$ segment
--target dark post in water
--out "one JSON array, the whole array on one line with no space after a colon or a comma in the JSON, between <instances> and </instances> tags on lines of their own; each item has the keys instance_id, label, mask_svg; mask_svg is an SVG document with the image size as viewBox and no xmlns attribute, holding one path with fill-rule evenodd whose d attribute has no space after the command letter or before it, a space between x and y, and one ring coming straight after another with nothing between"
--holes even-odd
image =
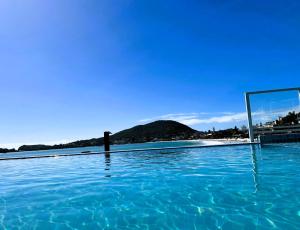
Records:
<instances>
[{"instance_id":1,"label":"dark post in water","mask_svg":"<svg viewBox=\"0 0 300 230\"><path fill-rule=\"evenodd\" d=\"M110 146L109 135L112 134L108 131L105 131L104 134L104 148L106 152L110 151Z\"/></svg>"}]
</instances>

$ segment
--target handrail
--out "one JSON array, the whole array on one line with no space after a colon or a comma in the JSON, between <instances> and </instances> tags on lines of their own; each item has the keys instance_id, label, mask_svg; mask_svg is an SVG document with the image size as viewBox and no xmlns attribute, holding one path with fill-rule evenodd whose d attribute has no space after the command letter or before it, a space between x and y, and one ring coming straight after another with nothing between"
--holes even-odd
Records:
<instances>
[{"instance_id":1,"label":"handrail","mask_svg":"<svg viewBox=\"0 0 300 230\"><path fill-rule=\"evenodd\" d=\"M250 92L246 92L246 94L251 95L258 94L273 93L279 92L294 91L300 91L300 87L295 87L293 88L284 88L278 89L268 90L254 91Z\"/></svg>"}]
</instances>

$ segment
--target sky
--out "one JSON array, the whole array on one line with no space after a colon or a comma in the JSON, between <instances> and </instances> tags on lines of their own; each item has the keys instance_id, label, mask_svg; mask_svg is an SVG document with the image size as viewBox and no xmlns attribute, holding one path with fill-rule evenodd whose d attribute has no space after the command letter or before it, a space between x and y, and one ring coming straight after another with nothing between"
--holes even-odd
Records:
<instances>
[{"instance_id":1,"label":"sky","mask_svg":"<svg viewBox=\"0 0 300 230\"><path fill-rule=\"evenodd\" d=\"M300 2L296 0L258 0L246 1L234 0L230 1L216 0L178 1L134 0L91 0L87 1L61 0L42 1L36 0L1 0L0 8L0 147L17 147L23 144L52 144L103 136L103 131L108 130L114 132L158 119L174 119L199 130L220 129L246 124L245 106L243 92L250 91L300 86Z\"/></svg>"}]
</instances>

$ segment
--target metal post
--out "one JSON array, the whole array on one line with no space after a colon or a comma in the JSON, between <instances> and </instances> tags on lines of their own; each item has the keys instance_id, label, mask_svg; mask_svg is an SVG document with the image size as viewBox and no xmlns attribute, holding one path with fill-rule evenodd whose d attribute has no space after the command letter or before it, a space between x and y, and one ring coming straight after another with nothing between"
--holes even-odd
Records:
<instances>
[{"instance_id":1,"label":"metal post","mask_svg":"<svg viewBox=\"0 0 300 230\"><path fill-rule=\"evenodd\" d=\"M250 95L247 93L245 93L246 110L247 112L248 120L248 124L249 136L250 142L254 142L254 135L253 130L252 119L251 110L250 99Z\"/></svg>"},{"instance_id":2,"label":"metal post","mask_svg":"<svg viewBox=\"0 0 300 230\"><path fill-rule=\"evenodd\" d=\"M300 113L300 88L298 91L298 103L299 103L298 107L298 111L296 111L297 113L298 114ZM300 123L300 116L298 115L297 114L297 121L299 125Z\"/></svg>"},{"instance_id":3,"label":"metal post","mask_svg":"<svg viewBox=\"0 0 300 230\"><path fill-rule=\"evenodd\" d=\"M109 152L110 150L110 146L109 135L112 134L108 131L105 131L104 134L104 148L106 152Z\"/></svg>"},{"instance_id":4,"label":"metal post","mask_svg":"<svg viewBox=\"0 0 300 230\"><path fill-rule=\"evenodd\" d=\"M300 90L299 88L298 93L299 105L300 107Z\"/></svg>"}]
</instances>

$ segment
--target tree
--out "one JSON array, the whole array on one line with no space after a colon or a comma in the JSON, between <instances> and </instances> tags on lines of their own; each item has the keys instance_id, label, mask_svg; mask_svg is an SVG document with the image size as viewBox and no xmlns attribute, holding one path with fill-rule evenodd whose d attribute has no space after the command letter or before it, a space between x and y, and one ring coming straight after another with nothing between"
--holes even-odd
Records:
<instances>
[{"instance_id":1,"label":"tree","mask_svg":"<svg viewBox=\"0 0 300 230\"><path fill-rule=\"evenodd\" d=\"M246 125L242 125L240 129L242 132L247 132L248 130L247 126Z\"/></svg>"}]
</instances>

